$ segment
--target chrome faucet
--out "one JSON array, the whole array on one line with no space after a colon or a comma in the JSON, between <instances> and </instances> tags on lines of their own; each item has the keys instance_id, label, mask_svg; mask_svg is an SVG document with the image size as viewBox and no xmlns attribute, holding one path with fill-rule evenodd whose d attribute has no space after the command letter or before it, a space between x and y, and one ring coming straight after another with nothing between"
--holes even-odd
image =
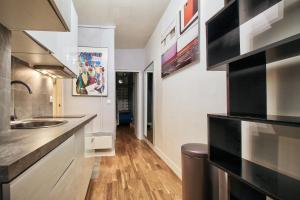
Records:
<instances>
[{"instance_id":1,"label":"chrome faucet","mask_svg":"<svg viewBox=\"0 0 300 200\"><path fill-rule=\"evenodd\" d=\"M25 82L18 80L13 80L15 81L11 81L11 85L16 84L20 84L26 87L30 95L31 93L32 95L32 90L31 89ZM12 110L14 110L14 114L12 115L11 116L11 121L15 121L17 118L15 110L15 108Z\"/></svg>"}]
</instances>

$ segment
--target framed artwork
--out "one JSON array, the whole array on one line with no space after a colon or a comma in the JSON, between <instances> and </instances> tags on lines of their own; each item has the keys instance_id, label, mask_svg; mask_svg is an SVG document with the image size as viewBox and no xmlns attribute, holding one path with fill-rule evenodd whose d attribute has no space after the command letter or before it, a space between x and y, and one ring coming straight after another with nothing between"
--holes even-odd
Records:
<instances>
[{"instance_id":1,"label":"framed artwork","mask_svg":"<svg viewBox=\"0 0 300 200\"><path fill-rule=\"evenodd\" d=\"M78 52L79 59L78 57L79 69L79 74L77 79L73 79L73 96L108 96L107 84L108 54L108 48L100 48L82 47L78 47L79 54Z\"/></svg>"},{"instance_id":2,"label":"framed artwork","mask_svg":"<svg viewBox=\"0 0 300 200\"><path fill-rule=\"evenodd\" d=\"M199 5L198 0L186 0L185 4L180 7L178 11L177 15L173 21L166 28L161 37L161 47L162 53L161 58L162 68L161 75L163 78L184 67L190 64L200 60L199 43L200 39L199 20Z\"/></svg>"}]
</instances>

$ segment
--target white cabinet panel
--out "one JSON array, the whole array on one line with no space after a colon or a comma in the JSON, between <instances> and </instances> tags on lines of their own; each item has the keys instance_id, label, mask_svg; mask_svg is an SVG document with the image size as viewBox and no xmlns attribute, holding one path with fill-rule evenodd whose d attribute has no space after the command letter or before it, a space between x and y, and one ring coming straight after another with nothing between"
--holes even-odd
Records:
<instances>
[{"instance_id":1,"label":"white cabinet panel","mask_svg":"<svg viewBox=\"0 0 300 200\"><path fill-rule=\"evenodd\" d=\"M72 164L58 182L47 197L48 200L58 199L61 200L84 200L85 198L93 168L94 162L94 158L86 158L82 157L77 160L72 163Z\"/></svg>"},{"instance_id":2,"label":"white cabinet panel","mask_svg":"<svg viewBox=\"0 0 300 200\"><path fill-rule=\"evenodd\" d=\"M25 31L34 41L44 47L51 52L54 53L58 47L58 44L56 43L60 42L58 40L59 32L55 32L39 31Z\"/></svg>"},{"instance_id":3,"label":"white cabinet panel","mask_svg":"<svg viewBox=\"0 0 300 200\"><path fill-rule=\"evenodd\" d=\"M45 65L60 66L61 64L57 59L50 54L37 54L19 53L12 53L12 55L18 58L23 61L32 65Z\"/></svg>"},{"instance_id":4,"label":"white cabinet panel","mask_svg":"<svg viewBox=\"0 0 300 200\"><path fill-rule=\"evenodd\" d=\"M68 31L70 22L70 0L25 0L1 0L0 13L0 23L7 27L8 29L13 30L32 30L55 31Z\"/></svg>"},{"instance_id":5,"label":"white cabinet panel","mask_svg":"<svg viewBox=\"0 0 300 200\"><path fill-rule=\"evenodd\" d=\"M83 127L75 132L71 137L32 166L11 182L2 186L3 195L3 200L39 200L43 199L48 200L56 199L63 200L84 200L86 195L94 164L94 158L85 158L84 154L85 152L84 146L85 132L85 128Z\"/></svg>"},{"instance_id":6,"label":"white cabinet panel","mask_svg":"<svg viewBox=\"0 0 300 200\"><path fill-rule=\"evenodd\" d=\"M75 160L65 173L53 188L48 197L49 200L57 199L62 200L84 200L85 198L89 183L93 168L94 162L94 158L84 158L84 129L81 129L76 132L75 137Z\"/></svg>"},{"instance_id":7,"label":"white cabinet panel","mask_svg":"<svg viewBox=\"0 0 300 200\"><path fill-rule=\"evenodd\" d=\"M75 160L70 166L61 178L57 183L52 190L48 196L47 194L47 199L50 200L56 199L63 200L68 200L75 199L76 193L71 186L72 186L72 182L76 181L72 179L74 179L75 166L76 161Z\"/></svg>"},{"instance_id":8,"label":"white cabinet panel","mask_svg":"<svg viewBox=\"0 0 300 200\"><path fill-rule=\"evenodd\" d=\"M8 199L11 200L26 200L28 199L33 200L37 200L44 199L49 193L66 170L70 165L74 159L75 155L75 151L74 136L70 138L47 155L26 171L11 182L9 184L3 185L4 200Z\"/></svg>"},{"instance_id":9,"label":"white cabinet panel","mask_svg":"<svg viewBox=\"0 0 300 200\"><path fill-rule=\"evenodd\" d=\"M105 149L111 149L113 146L112 140L112 136L89 136L91 137L86 137L85 145L87 150Z\"/></svg>"},{"instance_id":10,"label":"white cabinet panel","mask_svg":"<svg viewBox=\"0 0 300 200\"><path fill-rule=\"evenodd\" d=\"M78 17L76 11L72 2L71 3L71 9L70 18L71 16L70 32L58 32L36 31L25 31L35 42L35 43L39 44L44 47L51 52L51 54L55 59L59 61L59 63L55 62L51 65L59 64L59 66L64 66L70 69L74 73L78 75L77 51L78 25ZM41 65L49 65L49 63L44 63L46 64L41 63ZM21 47L16 46L13 50ZM29 48L26 53L31 51ZM29 62L31 64L35 64L30 62Z\"/></svg>"},{"instance_id":11,"label":"white cabinet panel","mask_svg":"<svg viewBox=\"0 0 300 200\"><path fill-rule=\"evenodd\" d=\"M38 54L49 54L49 50L36 42L33 41L31 37L22 31L12 31L12 38L11 43L12 53L19 53Z\"/></svg>"},{"instance_id":12,"label":"white cabinet panel","mask_svg":"<svg viewBox=\"0 0 300 200\"><path fill-rule=\"evenodd\" d=\"M58 12L57 12L60 17L61 20L62 18L62 22L68 30L70 29L71 25L71 8L72 0L50 0L50 1L55 8Z\"/></svg>"}]
</instances>

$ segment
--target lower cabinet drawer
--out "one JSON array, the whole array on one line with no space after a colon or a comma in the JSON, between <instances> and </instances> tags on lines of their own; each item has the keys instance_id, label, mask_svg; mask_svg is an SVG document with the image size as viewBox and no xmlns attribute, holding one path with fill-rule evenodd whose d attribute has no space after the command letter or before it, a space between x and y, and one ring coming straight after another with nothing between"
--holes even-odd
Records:
<instances>
[{"instance_id":1,"label":"lower cabinet drawer","mask_svg":"<svg viewBox=\"0 0 300 200\"><path fill-rule=\"evenodd\" d=\"M74 176L76 164L76 160L73 162L72 162L61 178L59 180L50 193L47 197L48 200L55 200L53 199L60 200L75 200L76 198L76 191L73 185L75 182L79 182L79 180L76 180Z\"/></svg>"},{"instance_id":2,"label":"lower cabinet drawer","mask_svg":"<svg viewBox=\"0 0 300 200\"><path fill-rule=\"evenodd\" d=\"M57 183L48 196L48 198L44 198L44 200L83 200L85 199L93 169L95 160L92 158L78 157L80 158L75 159Z\"/></svg>"},{"instance_id":3,"label":"lower cabinet drawer","mask_svg":"<svg viewBox=\"0 0 300 200\"><path fill-rule=\"evenodd\" d=\"M105 149L109 149L113 148L112 136L89 136L91 137L86 137L85 141L85 145L87 150Z\"/></svg>"},{"instance_id":4,"label":"lower cabinet drawer","mask_svg":"<svg viewBox=\"0 0 300 200\"><path fill-rule=\"evenodd\" d=\"M11 182L3 185L3 194L4 200L39 200L44 199L48 196L50 192L60 179L68 168L74 159L75 154L75 150L74 135L49 153L35 164Z\"/></svg>"}]
</instances>

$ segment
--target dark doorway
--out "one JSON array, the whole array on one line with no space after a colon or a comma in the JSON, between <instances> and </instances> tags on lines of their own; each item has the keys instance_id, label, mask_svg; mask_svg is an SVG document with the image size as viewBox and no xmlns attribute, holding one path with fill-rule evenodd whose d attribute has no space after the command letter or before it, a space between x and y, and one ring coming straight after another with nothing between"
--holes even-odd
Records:
<instances>
[{"instance_id":1,"label":"dark doorway","mask_svg":"<svg viewBox=\"0 0 300 200\"><path fill-rule=\"evenodd\" d=\"M147 140L153 144L154 142L154 114L153 116L154 110L154 106L153 102L154 94L154 84L153 86L154 80L153 72L154 70L154 63L151 63L144 71L144 135Z\"/></svg>"},{"instance_id":2,"label":"dark doorway","mask_svg":"<svg viewBox=\"0 0 300 200\"><path fill-rule=\"evenodd\" d=\"M136 78L137 73L131 72L117 72L116 75L116 107L117 125L120 126L132 126L134 129L136 125L137 109L137 85Z\"/></svg>"},{"instance_id":3,"label":"dark doorway","mask_svg":"<svg viewBox=\"0 0 300 200\"><path fill-rule=\"evenodd\" d=\"M148 81L147 88L147 138L152 144L153 142L153 73L149 73L148 71L147 76L147 83Z\"/></svg>"}]
</instances>

